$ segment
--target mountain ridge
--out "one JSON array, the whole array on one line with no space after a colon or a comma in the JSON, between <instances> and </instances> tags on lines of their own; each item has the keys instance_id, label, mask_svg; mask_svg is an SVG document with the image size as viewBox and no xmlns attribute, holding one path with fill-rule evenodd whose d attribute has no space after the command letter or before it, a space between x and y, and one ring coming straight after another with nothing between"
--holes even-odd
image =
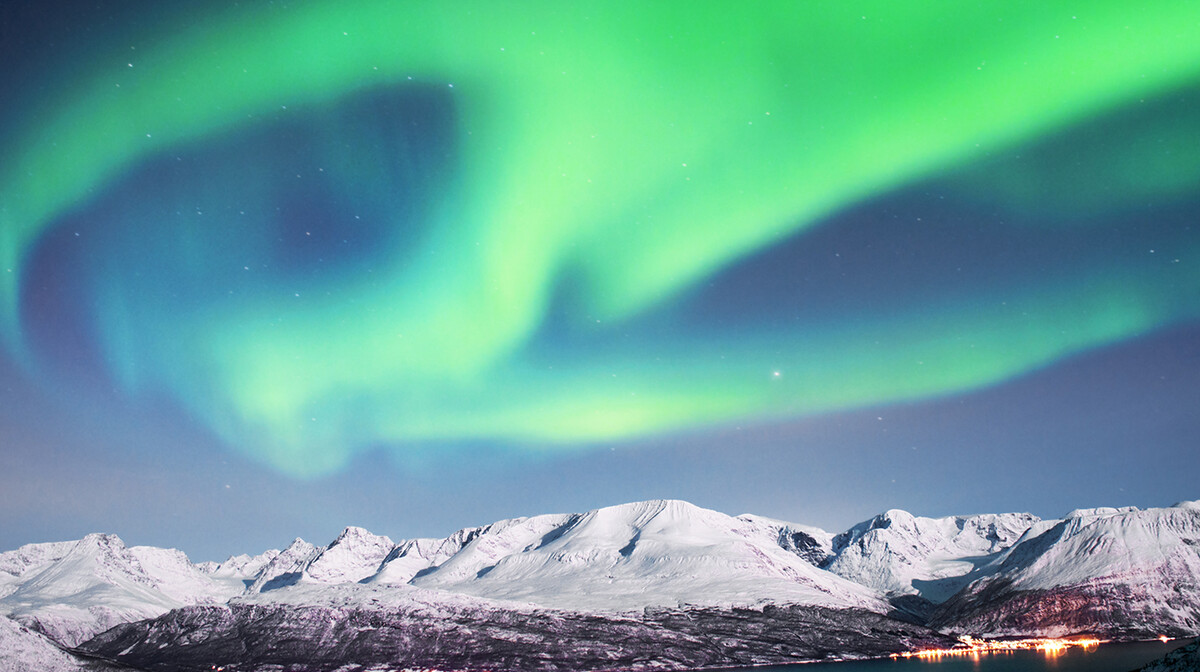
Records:
<instances>
[{"instance_id":1,"label":"mountain ridge","mask_svg":"<svg viewBox=\"0 0 1200 672\"><path fill-rule=\"evenodd\" d=\"M680 661L781 662L822 659L831 654L817 639L790 640L783 622L826 630L830 641L879 653L944 637L934 630L979 636L1057 636L1088 633L1114 638L1195 635L1200 626L1200 501L1156 509L1116 508L1079 509L1058 520L1042 520L1029 514L987 514L926 518L893 508L836 535L817 528L748 514L733 517L679 500L647 500L576 513L513 518L455 531L445 538L395 540L350 526L324 547L297 538L284 549L193 564L179 550L127 546L115 535L89 535L78 541L28 545L0 554L0 613L64 646L131 665L159 655L132 640L139 632L170 652L174 637L195 638L185 628L200 628L220 642L232 632L253 631L271 642L273 627L304 630L312 619L335 624L333 632L364 642L363 660L381 661L369 634L393 621L433 639L457 636L520 658L505 641L571 636L585 639L588 626L624 632L636 650L650 652L671 643ZM736 623L751 623L763 641L739 643L737 656L713 659L685 649L726 628L738 640ZM459 631L490 620L503 624L484 642ZM446 627L413 625L428 619L451 619ZM217 644L206 655L228 655ZM307 647L305 655L331 656ZM111 650L118 640L129 653ZM701 620L686 624L686 613Z\"/></svg>"}]
</instances>

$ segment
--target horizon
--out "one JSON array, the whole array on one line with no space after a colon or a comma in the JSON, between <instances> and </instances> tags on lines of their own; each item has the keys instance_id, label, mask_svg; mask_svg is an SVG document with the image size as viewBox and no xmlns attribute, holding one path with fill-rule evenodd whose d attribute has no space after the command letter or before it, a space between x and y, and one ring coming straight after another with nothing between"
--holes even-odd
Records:
<instances>
[{"instance_id":1,"label":"horizon","mask_svg":"<svg viewBox=\"0 0 1200 672\"><path fill-rule=\"evenodd\" d=\"M894 508L882 510L864 519L840 528L827 528L800 520L783 519L767 514L751 511L744 511L737 514L705 507L686 500L674 499L649 499L610 504L583 511L549 511L493 520L471 525L460 526L440 535L426 536L394 536L386 532L348 523L333 534L321 539L305 537L301 535L294 536L289 543L269 546L258 549L242 549L218 558L208 557L201 559L176 546L159 546L152 544L132 543L117 533L105 531L93 531L75 539L51 539L29 542L10 548L0 548L0 553L15 550L27 544L81 541L85 537L98 534L117 536L127 547L138 546L151 546L182 551L194 565L209 562L220 563L242 555L255 556L272 550L281 551L297 541L302 541L320 548L327 547L349 529L361 529L374 535L387 537L396 545L418 538L446 539L463 530L482 527L507 520L532 518L539 516L572 515L603 509L655 502L680 502L736 518L742 516L756 516L783 523L818 529L834 536L847 532L857 526L870 523L874 518L893 511L909 513L915 517L928 519L967 518L985 515L1032 514L1042 521L1067 519L1070 514L1080 510L1132 508L1143 511L1153 509L1176 508L1188 504L1200 503L1200 499L1194 500L1179 500L1169 504L1141 506L1127 505L1100 505L1075 508L1055 516L1040 515L1029 511L982 511L966 514L927 515Z\"/></svg>"},{"instance_id":2,"label":"horizon","mask_svg":"<svg viewBox=\"0 0 1200 672\"><path fill-rule=\"evenodd\" d=\"M111 532L129 543L182 549L194 562L277 548L280 538L331 539L347 525L396 538L437 537L499 520L664 498L840 531L893 507L926 517L1026 511L1047 520L1093 506L1156 508L1194 499L1200 456L1200 153L1200 44L1182 34L1175 4L1013 7L1001 2L951 8L768 2L748 11L676 11L675 5L565 8L531 2L493 15L490 3L244 3L52 2L0 11L3 90L19 92L0 103L0 208L0 549Z\"/></svg>"}]
</instances>

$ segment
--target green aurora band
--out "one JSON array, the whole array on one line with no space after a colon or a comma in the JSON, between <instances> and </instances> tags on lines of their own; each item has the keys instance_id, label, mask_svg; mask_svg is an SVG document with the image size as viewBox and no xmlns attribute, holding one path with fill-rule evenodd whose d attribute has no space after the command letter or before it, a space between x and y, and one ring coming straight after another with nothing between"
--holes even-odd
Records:
<instances>
[{"instance_id":1,"label":"green aurora band","mask_svg":"<svg viewBox=\"0 0 1200 672\"><path fill-rule=\"evenodd\" d=\"M454 176L428 211L419 240L395 243L369 277L350 275L323 293L252 292L235 300L169 308L142 305L119 286L95 285L100 350L115 379L131 394L169 392L233 446L290 473L307 477L337 469L358 451L386 444L400 453L423 446L487 440L537 451L948 394L1002 381L1071 354L1197 317L1200 272L1082 273L1047 287L1017 281L973 302L949 299L906 314L865 315L851 323L800 325L785 333L701 334L657 346L638 341L577 352L533 347L561 286L572 286L576 327L612 334L729 266L858 202L940 174L1200 81L1200 2L764 2L731 8L706 3L410 2L305 2L286 10L263 6L194 23L132 51L122 42L98 46L89 73L64 80L0 138L0 332L9 351L33 369L39 364L20 320L23 272L38 241L64 214L84 208L144 163L247 128L265 126L284 107L326 106L367 91L445 86L456 113ZM1195 189L1200 162L1194 153L1094 198L1106 207L1164 189L1173 195ZM994 190L997 199L1021 200L1016 177ZM1124 150L1112 139L1096 162L1119 162ZM346 183L369 179L343 161ZM1006 300L1008 310L979 310Z\"/></svg>"}]
</instances>

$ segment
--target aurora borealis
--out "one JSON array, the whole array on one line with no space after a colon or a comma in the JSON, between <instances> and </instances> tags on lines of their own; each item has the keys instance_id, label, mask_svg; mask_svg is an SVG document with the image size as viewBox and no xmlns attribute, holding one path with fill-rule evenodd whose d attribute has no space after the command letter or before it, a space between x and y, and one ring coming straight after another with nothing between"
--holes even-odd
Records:
<instances>
[{"instance_id":1,"label":"aurora borealis","mask_svg":"<svg viewBox=\"0 0 1200 672\"><path fill-rule=\"evenodd\" d=\"M160 8L143 18L129 6L53 21L51 9L7 16L5 56L42 55L15 68L0 121L0 329L10 368L42 394L86 405L99 396L117 408L162 404L216 438L211 444L292 479L333 478L357 459L383 454L397 473L430 473L473 459L571 461L605 449L652 453L654 443L690 440L981 393L1102 351L1189 331L1200 316L1200 237L1194 229L1200 192L1200 2L1046 2L763 2L746 9L670 3L310 2ZM790 458L799 466L819 448L797 438Z\"/></svg>"}]
</instances>

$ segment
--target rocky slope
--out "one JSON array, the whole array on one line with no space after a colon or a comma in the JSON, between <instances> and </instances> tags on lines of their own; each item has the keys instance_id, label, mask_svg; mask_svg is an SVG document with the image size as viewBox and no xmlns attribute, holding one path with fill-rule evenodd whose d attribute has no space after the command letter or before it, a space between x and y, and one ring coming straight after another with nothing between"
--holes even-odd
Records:
<instances>
[{"instance_id":1,"label":"rocky slope","mask_svg":"<svg viewBox=\"0 0 1200 672\"><path fill-rule=\"evenodd\" d=\"M913 648L948 645L953 641L921 627L895 621L870 611L794 605L753 608L712 607L647 609L641 612L616 615L522 607L400 586L340 586L329 590L297 585L278 592L287 594L282 602L257 595L217 607L190 607L150 620L115 628L83 645L83 651L148 670L167 672L224 667L228 670L252 671L285 669L295 672L341 669L399 670L418 667L463 670L613 670L694 669L882 655Z\"/></svg>"},{"instance_id":2,"label":"rocky slope","mask_svg":"<svg viewBox=\"0 0 1200 672\"><path fill-rule=\"evenodd\" d=\"M40 562L63 551L61 546L50 547L23 571L11 591L0 600L0 612L49 636L63 645L73 646L117 624L158 616L172 609L190 604L222 602L239 593L242 586L218 581L200 571L180 551L147 547L129 548L115 535L92 534L77 542L53 561Z\"/></svg>"},{"instance_id":3,"label":"rocky slope","mask_svg":"<svg viewBox=\"0 0 1200 672\"><path fill-rule=\"evenodd\" d=\"M16 590L36 573L66 555L78 542L60 542L27 544L15 550L0 553L0 597L6 596Z\"/></svg>"},{"instance_id":4,"label":"rocky slope","mask_svg":"<svg viewBox=\"0 0 1200 672\"><path fill-rule=\"evenodd\" d=\"M9 618L0 616L0 672L99 672L116 669L104 663L79 657L64 651L42 634L32 631Z\"/></svg>"},{"instance_id":5,"label":"rocky slope","mask_svg":"<svg viewBox=\"0 0 1200 672\"><path fill-rule=\"evenodd\" d=\"M938 628L989 636L1033 634L1052 636L1083 633L1122 638L1192 635L1200 631L1200 503L1186 502L1166 509L1096 509L1073 512L1064 520L1032 527L1019 541L980 570L982 575L939 608L931 622Z\"/></svg>"},{"instance_id":6,"label":"rocky slope","mask_svg":"<svg viewBox=\"0 0 1200 672\"><path fill-rule=\"evenodd\" d=\"M967 585L978 569L1018 541L1024 532L1041 520L1029 514L997 514L936 518L917 517L902 510L890 510L837 536L832 541L832 559L824 566L828 570L862 585L870 586L892 597L913 595L940 604Z\"/></svg>"},{"instance_id":7,"label":"rocky slope","mask_svg":"<svg viewBox=\"0 0 1200 672\"><path fill-rule=\"evenodd\" d=\"M464 669L637 669L756 664L878 654L949 641L910 620L960 634L1046 636L1086 633L1116 638L1193 635L1200 629L1200 504L1186 503L1165 509L1095 509L1072 512L1063 520L1041 521L1024 513L924 519L893 509L836 536L815 528L749 515L733 517L680 502L660 499L582 512L519 518L461 530L445 538L399 541L351 527L323 548L298 539L284 549L193 566L180 551L126 546L112 535L91 535L78 542L31 545L0 555L0 611L61 645L124 664L162 670L229 665L226 669L330 669L349 662L380 670L434 665Z\"/></svg>"},{"instance_id":8,"label":"rocky slope","mask_svg":"<svg viewBox=\"0 0 1200 672\"><path fill-rule=\"evenodd\" d=\"M1169 653L1161 659L1140 668L1136 672L1194 672L1200 669L1200 639L1190 644Z\"/></svg>"}]
</instances>

